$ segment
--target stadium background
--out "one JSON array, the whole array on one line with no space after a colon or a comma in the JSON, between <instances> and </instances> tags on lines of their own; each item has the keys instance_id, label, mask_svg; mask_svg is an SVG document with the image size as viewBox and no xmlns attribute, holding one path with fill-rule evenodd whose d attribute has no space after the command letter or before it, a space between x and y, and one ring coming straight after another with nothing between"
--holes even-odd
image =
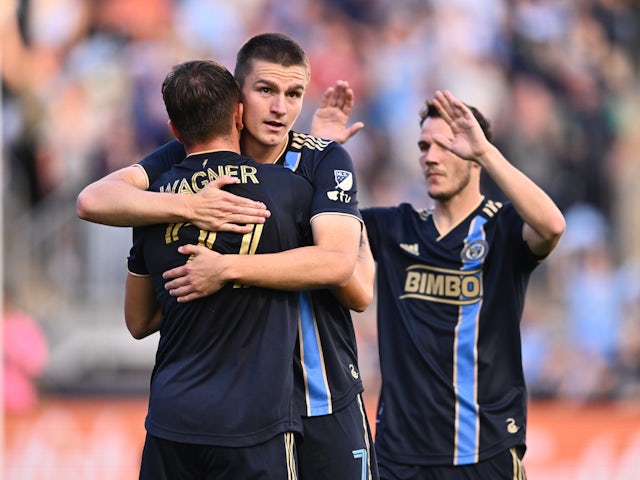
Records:
<instances>
[{"instance_id":1,"label":"stadium background","mask_svg":"<svg viewBox=\"0 0 640 480\"><path fill-rule=\"evenodd\" d=\"M631 480L640 472L640 54L640 8L636 0L299 0L292 2L269 0L4 0L0 5L2 92L2 221L4 414L3 419L2 477L8 480L85 478L126 480L137 478L148 382L157 337L135 342L124 328L121 305L130 231L80 222L75 215L75 198L84 185L119 167L130 164L169 139L159 84L172 64L191 58L216 58L232 70L235 52L250 35L277 30L296 38L311 56L312 80L296 130L305 130L324 89L338 78L350 81L358 103L351 120L363 120L367 127L346 144L356 164L362 206L407 202L429 205L417 164L418 110L435 89L445 88L486 113L494 125L494 140L504 153L553 197L567 216L568 230L558 250L534 276L523 321L524 362L531 395L528 452L525 461L531 479ZM374 306L366 312L355 316L361 364L372 419L378 386Z\"/></svg>"}]
</instances>

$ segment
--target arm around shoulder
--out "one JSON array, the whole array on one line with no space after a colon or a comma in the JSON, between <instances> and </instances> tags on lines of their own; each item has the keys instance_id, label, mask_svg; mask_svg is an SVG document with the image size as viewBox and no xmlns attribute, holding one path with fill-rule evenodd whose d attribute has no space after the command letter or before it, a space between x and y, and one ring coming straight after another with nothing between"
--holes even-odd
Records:
<instances>
[{"instance_id":1,"label":"arm around shoulder","mask_svg":"<svg viewBox=\"0 0 640 480\"><path fill-rule=\"evenodd\" d=\"M134 226L152 223L152 219L148 218L145 212L151 217L153 207L157 209L158 205L153 200L153 193L145 191L148 187L148 179L144 170L139 165L133 165L115 171L88 185L81 191L77 198L77 213L79 218L92 222L115 226Z\"/></svg>"},{"instance_id":2,"label":"arm around shoulder","mask_svg":"<svg viewBox=\"0 0 640 480\"><path fill-rule=\"evenodd\" d=\"M322 288L345 287L352 277L358 255L358 248L361 226L358 219L347 215L327 214L315 217L312 222L314 245L288 250L283 252L255 255L224 255L219 261L224 264L220 271L219 279L223 282L234 281L261 287L285 290L298 290Z\"/></svg>"}]
</instances>

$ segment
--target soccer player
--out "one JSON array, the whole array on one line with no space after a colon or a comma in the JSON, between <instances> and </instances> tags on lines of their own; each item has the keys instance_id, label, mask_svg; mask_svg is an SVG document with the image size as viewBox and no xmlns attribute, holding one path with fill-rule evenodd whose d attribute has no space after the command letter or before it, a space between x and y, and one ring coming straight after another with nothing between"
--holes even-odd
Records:
<instances>
[{"instance_id":1,"label":"soccer player","mask_svg":"<svg viewBox=\"0 0 640 480\"><path fill-rule=\"evenodd\" d=\"M350 157L339 143L290 131L301 110L303 97L310 78L310 70L306 54L298 44L284 35L267 33L255 36L246 42L238 53L235 74L242 91L244 129L241 138L241 151L262 163L276 164L291 170L310 182L314 190L311 213L314 245L277 254L216 256L215 252L201 246L187 245L179 249L193 261L166 274L168 290L182 302L210 294L228 280L258 286L302 291L299 296L300 307L299 336L294 357L296 399L303 422L304 437L297 447L301 479L347 479L378 478L369 425L361 396L363 388L358 367L355 333L348 307L359 310L365 309L372 299L374 268L373 261L365 255L359 256L362 223L357 202L357 185ZM238 224L264 221L265 211L260 203L243 201L227 193L222 198L216 188L206 188L194 195L178 196L142 190L161 173L184 158L184 149L174 141L135 165L114 173L85 188L78 198L78 213L83 219L114 225L187 221L209 230L223 229L244 232L247 227ZM352 94L343 83L324 99L320 110L329 115L324 119L316 117L337 138L344 140L361 128L361 124L344 127L352 102ZM207 283L212 262L222 267L224 274L221 284ZM219 187L229 181L222 178L209 187ZM354 273L356 260L361 267ZM331 123L336 117L345 121Z\"/></svg>"},{"instance_id":2,"label":"soccer player","mask_svg":"<svg viewBox=\"0 0 640 480\"><path fill-rule=\"evenodd\" d=\"M376 441L380 478L398 480L525 479L525 474L521 461L525 451L527 393L522 369L520 323L528 280L533 270L556 246L566 226L562 213L544 192L506 160L490 142L490 125L476 109L467 106L447 92L437 92L420 115L419 159L434 208L418 210L407 204L386 208L369 208L362 211L377 269L378 331L382 384L377 416ZM509 200L504 203L485 198L480 191L480 171L484 169Z\"/></svg>"},{"instance_id":3,"label":"soccer player","mask_svg":"<svg viewBox=\"0 0 640 480\"><path fill-rule=\"evenodd\" d=\"M188 223L168 223L134 228L134 244L130 252L125 304L125 320L133 336L139 339L159 328L161 334L150 386L149 408L145 422L147 433L142 459L140 479L198 479L211 478L235 480L241 478L285 479L297 478L293 433L302 431L300 417L294 407L291 359L297 336L298 301L295 292L248 287L231 283L215 294L182 305L164 289L163 270L185 263L186 257L177 250L178 246L192 242L225 253L246 254L275 252L311 243L310 208L313 190L307 181L285 169L258 163L240 154L239 141L242 119L239 87L228 69L212 61L192 61L176 65L163 81L162 92L173 133L184 145L188 156L152 182L150 189L194 194L210 181L226 173L238 180L231 188L239 194L249 195L268 205L272 214L265 223L256 225L251 233L210 232Z\"/></svg>"}]
</instances>

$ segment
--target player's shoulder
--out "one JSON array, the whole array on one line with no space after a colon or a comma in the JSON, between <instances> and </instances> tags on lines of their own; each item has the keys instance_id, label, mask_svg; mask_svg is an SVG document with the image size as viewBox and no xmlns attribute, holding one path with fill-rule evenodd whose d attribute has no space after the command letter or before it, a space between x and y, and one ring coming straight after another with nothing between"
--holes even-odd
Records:
<instances>
[{"instance_id":1,"label":"player's shoulder","mask_svg":"<svg viewBox=\"0 0 640 480\"><path fill-rule=\"evenodd\" d=\"M289 151L299 151L304 153L313 155L319 153L342 148L342 146L337 142L331 140L325 139L308 134L292 131L290 136L289 147Z\"/></svg>"},{"instance_id":2,"label":"player's shoulder","mask_svg":"<svg viewBox=\"0 0 640 480\"><path fill-rule=\"evenodd\" d=\"M489 222L496 221L500 219L507 218L517 214L516 210L510 202L491 199L485 199L478 209L478 214L484 217Z\"/></svg>"},{"instance_id":3,"label":"player's shoulder","mask_svg":"<svg viewBox=\"0 0 640 480\"><path fill-rule=\"evenodd\" d=\"M426 220L431 215L432 209L428 208L419 209L408 203L401 203L394 206L381 206L369 207L362 209L362 213L372 217L374 216L395 218L404 217L414 217L419 218L422 220Z\"/></svg>"}]
</instances>

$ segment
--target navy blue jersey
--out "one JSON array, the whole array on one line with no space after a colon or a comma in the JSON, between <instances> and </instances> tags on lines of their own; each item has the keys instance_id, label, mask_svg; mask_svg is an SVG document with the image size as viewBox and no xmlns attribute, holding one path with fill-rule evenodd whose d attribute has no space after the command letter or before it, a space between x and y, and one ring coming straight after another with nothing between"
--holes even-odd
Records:
<instances>
[{"instance_id":1,"label":"navy blue jersey","mask_svg":"<svg viewBox=\"0 0 640 480\"><path fill-rule=\"evenodd\" d=\"M129 269L134 274L151 276L163 315L156 361L151 380L149 408L145 426L151 435L178 442L236 447L255 445L286 431L301 432L301 422L293 398L293 371L291 361L296 342L299 311L297 293L229 284L213 295L186 303L179 303L165 289L162 273L168 269L184 264L188 259L176 250L180 245L199 244L221 253L251 254L270 253L311 244L310 207L313 190L308 181L277 166L259 164L246 157L229 152L216 151L193 155L156 178L151 185L150 190L187 194L196 192L208 182L225 173L238 178L240 182L226 188L233 193L264 202L272 214L263 225L257 225L250 234L204 231L189 223L165 224L134 229L134 242L129 261Z\"/></svg>"},{"instance_id":2,"label":"navy blue jersey","mask_svg":"<svg viewBox=\"0 0 640 480\"><path fill-rule=\"evenodd\" d=\"M363 389L358 366L356 342L350 311L342 306L327 289L300 293L300 335L294 360L296 397L302 416L313 416L329 414L350 404ZM310 215L333 214L349 215L361 220L357 199L357 187L352 160L340 143L290 131L288 145L276 163L286 167L309 181L313 186L314 191ZM185 154L179 142L170 142L140 162L151 180L182 158Z\"/></svg>"},{"instance_id":3,"label":"navy blue jersey","mask_svg":"<svg viewBox=\"0 0 640 480\"><path fill-rule=\"evenodd\" d=\"M447 235L440 236L428 211L416 212L408 203L392 208L370 208L362 211L377 267L378 334L382 384L376 431L376 451L379 458L398 463L426 465L463 465L485 460L513 446L525 447L527 393L522 369L519 325L529 278L538 261L522 238L523 221L511 205L485 201Z\"/></svg>"}]
</instances>

